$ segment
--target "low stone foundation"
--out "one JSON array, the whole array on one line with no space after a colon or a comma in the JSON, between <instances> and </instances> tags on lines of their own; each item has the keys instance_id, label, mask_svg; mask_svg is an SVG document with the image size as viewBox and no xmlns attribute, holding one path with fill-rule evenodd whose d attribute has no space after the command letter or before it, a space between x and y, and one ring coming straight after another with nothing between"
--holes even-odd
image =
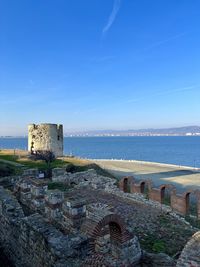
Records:
<instances>
[{"instance_id":1,"label":"low stone foundation","mask_svg":"<svg viewBox=\"0 0 200 267\"><path fill-rule=\"evenodd\" d=\"M62 267L95 266L116 267L120 266L129 267L135 267L148 266L148 262L154 267L164 266L174 267L174 262L166 255L143 254L133 228L134 212L139 210L134 207L140 205L139 215L142 209L161 210L169 215L185 221L182 217L173 212L172 207L177 211L184 213L184 210L180 210L174 205L179 197L173 189L170 197L174 196L174 202L171 201L172 208L162 203L164 190L168 187L164 185L159 188L153 188L150 182L144 180L136 184L132 177L126 177L120 181L120 190L116 185L116 180L99 175L93 170L73 174L67 173L62 170L55 170L53 180L73 185L68 191L62 192L58 190L48 190L48 184L50 180L30 178L29 174L16 180L13 193L0 186L0 242L4 247L5 252L14 263L16 267ZM199 267L199 233L185 246L178 263L177 267ZM21 206L31 212L24 214ZM143 223L140 217L137 224ZM194 247L198 248L196 253ZM145 193L149 189L148 195Z\"/></svg>"},{"instance_id":2,"label":"low stone foundation","mask_svg":"<svg viewBox=\"0 0 200 267\"><path fill-rule=\"evenodd\" d=\"M6 254L14 263L16 267L44 267L57 266L62 267L73 266L74 263L79 264L79 260L83 257L86 252L85 245L86 239L80 237L78 238L72 236L68 236L63 234L53 226L46 221L42 216L37 213L27 217L25 217L22 209L17 200L7 191L0 187L0 243L3 244Z\"/></svg>"}]
</instances>

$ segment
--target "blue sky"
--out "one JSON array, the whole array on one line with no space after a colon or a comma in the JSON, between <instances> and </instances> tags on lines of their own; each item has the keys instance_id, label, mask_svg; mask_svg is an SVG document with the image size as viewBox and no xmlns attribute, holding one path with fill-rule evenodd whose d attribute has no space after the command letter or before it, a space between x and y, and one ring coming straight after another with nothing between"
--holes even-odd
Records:
<instances>
[{"instance_id":1,"label":"blue sky","mask_svg":"<svg viewBox=\"0 0 200 267\"><path fill-rule=\"evenodd\" d=\"M66 131L77 130L104 129L132 129L152 127L167 127L191 125L200 125L200 74L200 0L76 0L0 0L0 120L1 124L0 135L17 135L26 134L27 124L44 122L63 123Z\"/></svg>"}]
</instances>

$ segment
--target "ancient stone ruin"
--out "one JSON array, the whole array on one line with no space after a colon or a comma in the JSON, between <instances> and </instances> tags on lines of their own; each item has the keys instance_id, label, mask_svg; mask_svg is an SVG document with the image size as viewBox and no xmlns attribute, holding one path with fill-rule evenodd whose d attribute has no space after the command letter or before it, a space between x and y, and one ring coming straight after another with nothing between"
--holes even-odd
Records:
<instances>
[{"instance_id":1,"label":"ancient stone ruin","mask_svg":"<svg viewBox=\"0 0 200 267\"><path fill-rule=\"evenodd\" d=\"M34 124L30 124L28 127L28 150L30 153L34 153L39 150L42 151L49 151L53 152L56 157L61 156L63 156L63 126L59 124L51 124L43 123L45 124L40 124L38 125Z\"/></svg>"},{"instance_id":2,"label":"ancient stone ruin","mask_svg":"<svg viewBox=\"0 0 200 267\"><path fill-rule=\"evenodd\" d=\"M145 180L137 182L135 181L134 177L130 176L129 177L125 177L120 180L119 185L120 189L124 192L127 193L131 193L148 194L148 199L151 200L155 201L161 204L165 204L164 203L165 196L169 198L169 206L170 204L172 210L179 214L183 215L184 216L188 214L189 213L190 203L190 198L192 198L196 204L196 216L199 220L200 218L200 191L198 190L189 190L181 194L177 194L176 189L173 185L168 184L164 184L160 186L157 188L153 187L152 182L149 180Z\"/></svg>"},{"instance_id":3,"label":"ancient stone ruin","mask_svg":"<svg viewBox=\"0 0 200 267\"><path fill-rule=\"evenodd\" d=\"M38 179L38 172L34 169L24 171L24 175L17 177L10 177L4 185L5 179L2 180L0 190L0 243L4 245L4 250L16 267L44 267L92 266L119 267L117 266L132 267L160 266L177 267L200 266L199 249L195 250L200 245L199 233L196 233L186 245L181 254L176 264L173 259L164 254L149 254L141 249L139 239L135 233L134 226L137 220L139 224L145 223L144 229L149 226L147 220L142 217L149 212L148 216L152 216L152 211L159 216L163 212L172 216L177 220L184 223L174 212L171 208L164 206L161 211L159 206L163 196L163 186L149 194L150 201L143 196L147 189L151 189L152 185L146 181L136 183L132 177L126 177L121 180L118 187L115 179L99 175L93 170L76 173L69 173L61 168L55 168L52 179ZM69 187L68 191L48 190L48 184L53 182L62 184ZM135 216L144 209L143 215Z\"/></svg>"}]
</instances>

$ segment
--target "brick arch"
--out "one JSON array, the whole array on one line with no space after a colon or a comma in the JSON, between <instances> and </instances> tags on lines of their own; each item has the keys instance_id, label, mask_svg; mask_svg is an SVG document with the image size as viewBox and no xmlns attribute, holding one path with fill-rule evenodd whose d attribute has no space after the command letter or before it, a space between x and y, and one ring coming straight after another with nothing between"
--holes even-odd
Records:
<instances>
[{"instance_id":1,"label":"brick arch","mask_svg":"<svg viewBox=\"0 0 200 267\"><path fill-rule=\"evenodd\" d=\"M192 194L197 197L197 191L192 189L190 189L183 193L183 197L185 204L185 213L187 214L189 213L190 205L190 198L191 194ZM197 200L198 202L198 199Z\"/></svg>"},{"instance_id":2,"label":"brick arch","mask_svg":"<svg viewBox=\"0 0 200 267\"><path fill-rule=\"evenodd\" d=\"M170 196L171 198L171 193L174 189L175 191L175 186L174 186L171 184L162 184L162 186L161 184L159 188L160 190L160 199L162 204L163 202L165 197L166 191L166 189L169 189L170 191Z\"/></svg>"},{"instance_id":3,"label":"brick arch","mask_svg":"<svg viewBox=\"0 0 200 267\"><path fill-rule=\"evenodd\" d=\"M130 192L131 187L134 182L134 177L130 176L126 176L128 177L124 177L120 180L119 185L119 187L122 191L126 193Z\"/></svg>"},{"instance_id":4,"label":"brick arch","mask_svg":"<svg viewBox=\"0 0 200 267\"><path fill-rule=\"evenodd\" d=\"M143 180L139 182L140 190L140 191L143 195L145 191L145 187L146 185L148 189L149 187L149 181L145 180Z\"/></svg>"},{"instance_id":5,"label":"brick arch","mask_svg":"<svg viewBox=\"0 0 200 267\"><path fill-rule=\"evenodd\" d=\"M136 184L134 180L131 187L131 193L139 193L144 194L145 192L145 188L146 188L148 192L149 189L148 180L141 180L137 183Z\"/></svg>"},{"instance_id":6,"label":"brick arch","mask_svg":"<svg viewBox=\"0 0 200 267\"><path fill-rule=\"evenodd\" d=\"M175 188L172 192L171 197L171 206L173 210L185 216L187 213L188 215L190 205L189 205L190 200L190 196L191 194L196 197L197 218L200 219L200 191L198 190L192 190L194 189L188 190L182 194L177 194L176 190Z\"/></svg>"},{"instance_id":7,"label":"brick arch","mask_svg":"<svg viewBox=\"0 0 200 267\"><path fill-rule=\"evenodd\" d=\"M95 226L92 232L92 237L95 238L99 236L100 236L101 230L101 229L107 225L109 225L111 237L112 238L116 241L120 241L122 243L126 241L128 236L124 221L119 215L115 214L109 214L99 221ZM112 232L116 232L111 228L116 228L116 227L118 228L118 232L119 236L117 236Z\"/></svg>"},{"instance_id":8,"label":"brick arch","mask_svg":"<svg viewBox=\"0 0 200 267\"><path fill-rule=\"evenodd\" d=\"M133 235L127 231L124 220L118 215L116 214L108 214L99 220L98 222L89 220L91 221L82 227L85 228L85 232L87 236L88 235L90 240L89 243L89 251L92 253L96 253L95 248L95 240L99 237L101 236L103 228L108 225L109 226L110 238L111 242L116 245L119 246L134 237L133 236Z\"/></svg>"}]
</instances>

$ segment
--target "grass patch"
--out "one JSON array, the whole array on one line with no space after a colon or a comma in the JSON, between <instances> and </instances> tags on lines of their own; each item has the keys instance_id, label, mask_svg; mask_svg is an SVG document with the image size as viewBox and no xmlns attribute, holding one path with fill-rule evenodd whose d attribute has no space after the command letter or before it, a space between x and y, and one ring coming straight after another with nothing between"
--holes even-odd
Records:
<instances>
[{"instance_id":1,"label":"grass patch","mask_svg":"<svg viewBox=\"0 0 200 267\"><path fill-rule=\"evenodd\" d=\"M139 239L142 249L143 249L151 253L158 253L162 252L167 254L172 257L182 250L186 243L195 232L195 230L189 227L184 223L174 218L167 214L163 214L165 213L159 215L150 223L151 227L148 226L148 222L146 226L142 225L134 229L135 234L139 237Z\"/></svg>"},{"instance_id":2,"label":"grass patch","mask_svg":"<svg viewBox=\"0 0 200 267\"><path fill-rule=\"evenodd\" d=\"M91 163L91 161L73 157L61 157L63 158L58 158L54 160L51 164L51 168L61 167L65 167L67 171L72 172L72 173L86 171L90 169L92 169L96 170L97 174L104 176L110 177L111 178L115 178L114 176L101 168L101 167L94 163ZM12 151L1 150L0 153L0 159L5 160L12 162L21 164L26 168L37 168L42 171L48 170L47 169L47 165L44 160L34 160L29 158L27 153L26 155L24 150L19 154L14 155L13 151L11 152Z\"/></svg>"},{"instance_id":3,"label":"grass patch","mask_svg":"<svg viewBox=\"0 0 200 267\"><path fill-rule=\"evenodd\" d=\"M141 240L140 239L141 246L147 250L148 251L156 253L166 252L166 244L164 240L158 239L157 238L155 235L151 234L149 234L149 235L145 237Z\"/></svg>"},{"instance_id":4,"label":"grass patch","mask_svg":"<svg viewBox=\"0 0 200 267\"><path fill-rule=\"evenodd\" d=\"M165 214L162 214L158 217L160 226L170 226L171 222L170 218L169 217L164 215Z\"/></svg>"},{"instance_id":5,"label":"grass patch","mask_svg":"<svg viewBox=\"0 0 200 267\"><path fill-rule=\"evenodd\" d=\"M0 161L0 177L4 177L14 175L19 174L19 168L16 167L12 165L5 163L1 163Z\"/></svg>"},{"instance_id":6,"label":"grass patch","mask_svg":"<svg viewBox=\"0 0 200 267\"><path fill-rule=\"evenodd\" d=\"M90 169L94 169L97 173L98 174L104 176L106 176L112 178L116 178L113 175L104 170L96 164L95 163L91 163L86 165L76 165L70 162L68 162L68 166L66 166L66 171L73 173L78 172L86 171Z\"/></svg>"},{"instance_id":7,"label":"grass patch","mask_svg":"<svg viewBox=\"0 0 200 267\"><path fill-rule=\"evenodd\" d=\"M166 245L164 241L162 240L156 240L158 241L154 241L152 247L153 252L158 253L165 252L166 250Z\"/></svg>"},{"instance_id":8,"label":"grass patch","mask_svg":"<svg viewBox=\"0 0 200 267\"><path fill-rule=\"evenodd\" d=\"M63 183L59 182L51 182L49 183L48 184L48 189L51 190L55 190L57 189L61 191L66 191L70 189L71 188L73 187L71 186L69 186Z\"/></svg>"},{"instance_id":9,"label":"grass patch","mask_svg":"<svg viewBox=\"0 0 200 267\"><path fill-rule=\"evenodd\" d=\"M189 222L193 227L200 229L200 220L198 219L196 219L198 218L193 216L187 215L185 216L185 220Z\"/></svg>"},{"instance_id":10,"label":"grass patch","mask_svg":"<svg viewBox=\"0 0 200 267\"><path fill-rule=\"evenodd\" d=\"M0 153L0 159L1 159L13 162L17 162L18 156L14 155L1 155Z\"/></svg>"}]
</instances>

